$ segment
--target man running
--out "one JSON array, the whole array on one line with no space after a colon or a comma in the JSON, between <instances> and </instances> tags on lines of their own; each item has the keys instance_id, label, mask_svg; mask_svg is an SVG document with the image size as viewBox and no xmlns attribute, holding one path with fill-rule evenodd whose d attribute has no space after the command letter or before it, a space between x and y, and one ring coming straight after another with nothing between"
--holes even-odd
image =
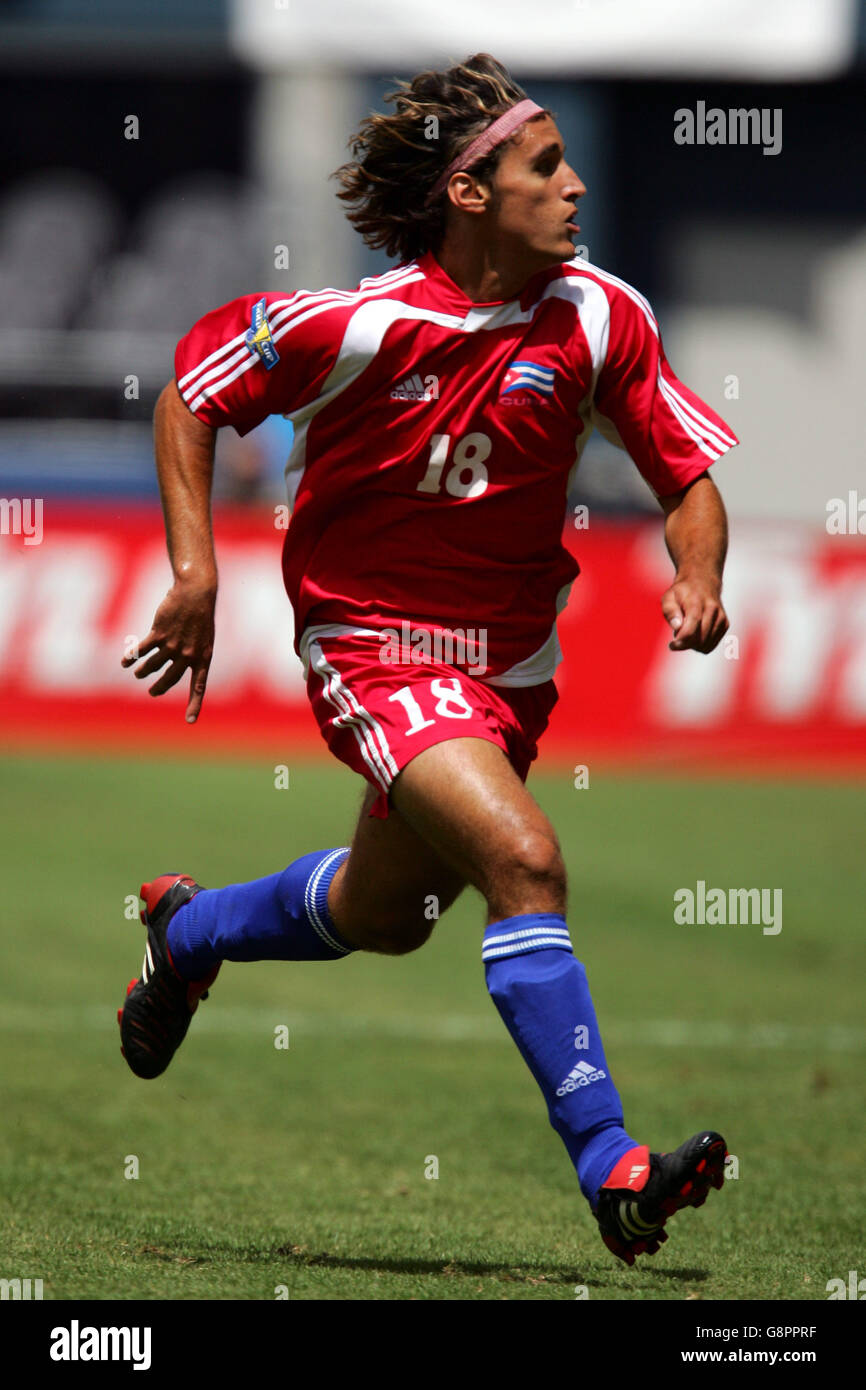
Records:
<instances>
[{"instance_id":1,"label":"man running","mask_svg":"<svg viewBox=\"0 0 866 1390\"><path fill-rule=\"evenodd\" d=\"M289 414L296 434L286 472L293 509L282 564L314 714L330 750L367 780L368 791L351 846L311 852L264 879L207 891L186 874L165 874L142 886L147 957L119 1015L124 1056L136 1076L162 1074L224 960L339 960L358 950L403 954L421 947L431 934L430 895L445 910L469 883L483 895L488 913L482 953L489 992L539 1086L609 1249L627 1263L659 1248L668 1216L722 1186L726 1144L717 1132L703 1129L671 1154L653 1153L629 1135L606 1059L584 969L574 956L566 919L566 876L556 832L524 785L555 699L556 621L578 569L561 541L570 481L593 425L626 450L659 500L675 575L661 602L677 650L711 652L728 627L720 596L727 518L707 467L737 442L725 422L672 374L648 301L623 281L575 257L576 206L586 187L567 163L557 125L488 54L443 71L421 73L391 96L394 110L365 120L339 175L349 218L367 242L399 260L397 267L352 289L249 295L204 316L176 348L176 376L156 405L156 457L174 582L132 664L158 697L191 672L187 720L199 717L213 645L217 570L209 520L215 432L228 424L244 435L271 413Z\"/></svg>"}]
</instances>

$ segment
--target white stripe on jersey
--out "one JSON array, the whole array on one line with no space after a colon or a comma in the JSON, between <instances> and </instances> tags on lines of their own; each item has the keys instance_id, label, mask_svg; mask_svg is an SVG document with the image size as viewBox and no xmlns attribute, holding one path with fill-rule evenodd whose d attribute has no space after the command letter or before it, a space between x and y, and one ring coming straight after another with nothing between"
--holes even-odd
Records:
<instances>
[{"instance_id":1,"label":"white stripe on jersey","mask_svg":"<svg viewBox=\"0 0 866 1390\"><path fill-rule=\"evenodd\" d=\"M649 302L643 295L632 286L609 272L601 270L596 266L577 257L574 261L568 263L568 268L596 276L603 281L617 286L636 304L641 308L655 336L659 336L658 325Z\"/></svg>"},{"instance_id":2,"label":"white stripe on jersey","mask_svg":"<svg viewBox=\"0 0 866 1390\"><path fill-rule=\"evenodd\" d=\"M726 449L735 445L735 440L701 413L677 391L674 386L663 378L659 363L658 382L661 393L678 421L689 436L707 456L714 460L718 459ZM641 307L654 334L658 338L658 326L649 303L641 294L619 278L586 262L577 261L570 263L577 270L585 269L603 281L616 285ZM582 313L581 321L589 339ZM608 328L609 324L609 307L608 303Z\"/></svg>"},{"instance_id":3,"label":"white stripe on jersey","mask_svg":"<svg viewBox=\"0 0 866 1390\"><path fill-rule=\"evenodd\" d=\"M326 291L315 297L316 302L293 306L276 315L272 323L272 339L275 343L294 327L299 326L308 319L336 307L345 307L348 302L360 305L397 286L402 286L424 278L423 272L416 271L386 285L360 292ZM201 404L235 380L259 361L258 356L244 348L243 352L228 360L223 366L232 366L242 358L239 365L211 385L200 391L190 400L200 383L196 382L183 393L184 399L194 413ZM212 370L207 376L218 375L218 371ZM273 331L277 323L282 325L277 332Z\"/></svg>"},{"instance_id":4,"label":"white stripe on jersey","mask_svg":"<svg viewBox=\"0 0 866 1390\"><path fill-rule=\"evenodd\" d=\"M268 308L269 317L276 310L299 305L300 301L320 300L323 296L350 301L359 291L345 291L326 288L318 291L295 291L289 299L274 301ZM246 329L212 353L178 381L178 387L182 388L207 367L245 340ZM398 267L377 277L365 277L361 282L361 286L372 287L392 282L406 274L410 270L417 271L417 261L404 266Z\"/></svg>"},{"instance_id":5,"label":"white stripe on jersey","mask_svg":"<svg viewBox=\"0 0 866 1390\"><path fill-rule=\"evenodd\" d=\"M234 372L209 391L200 392L204 383L218 377L239 362L246 368L255 364L259 359L246 347L244 330L182 379L185 388L181 395L193 411L204 400L242 373ZM316 292L300 291L289 300L276 301L268 308L268 317L274 341L283 334L273 334L274 327L285 322L305 321L300 315L309 316L313 306L329 307L343 305L359 298L358 293L333 290L325 290ZM221 358L218 365L204 375L200 374L204 366ZM233 347L240 344L240 350L228 359L225 354Z\"/></svg>"},{"instance_id":6,"label":"white stripe on jersey","mask_svg":"<svg viewBox=\"0 0 866 1390\"><path fill-rule=\"evenodd\" d=\"M735 447L736 443L735 439L700 413L692 404L684 398L670 382L664 381L665 388L691 418L702 427L705 436L710 442L717 443L722 446Z\"/></svg>"},{"instance_id":7,"label":"white stripe on jersey","mask_svg":"<svg viewBox=\"0 0 866 1390\"><path fill-rule=\"evenodd\" d=\"M187 384L204 370L219 359L224 357L231 350L245 341L245 329L224 345L210 354L193 369L180 378L177 383L178 389L182 391Z\"/></svg>"},{"instance_id":8,"label":"white stripe on jersey","mask_svg":"<svg viewBox=\"0 0 866 1390\"><path fill-rule=\"evenodd\" d=\"M258 360L256 356L251 356L247 345L243 342L239 349L230 356L225 357L181 392L182 398L194 411L198 404L210 394L211 390L203 389L206 383L220 377L222 385L225 381L232 380L241 373L235 372L229 377L224 375L237 364L251 365Z\"/></svg>"},{"instance_id":9,"label":"white stripe on jersey","mask_svg":"<svg viewBox=\"0 0 866 1390\"><path fill-rule=\"evenodd\" d=\"M301 312L327 299L330 303L340 303L347 305L377 294L384 289L390 290L403 283L410 283L425 276L414 265L385 276L366 281L367 288L349 291L328 288L320 291L298 291L291 301L281 301L277 304L288 304L278 313L272 316L269 308L269 320L272 328L284 323L289 318L293 319Z\"/></svg>"},{"instance_id":10,"label":"white stripe on jersey","mask_svg":"<svg viewBox=\"0 0 866 1390\"><path fill-rule=\"evenodd\" d=\"M563 277L552 282L545 291L543 298L556 297L566 299L575 306L580 324L590 350L593 371L592 392L599 372L606 361L608 344L610 320L610 305L605 291L591 280L574 277Z\"/></svg>"},{"instance_id":11,"label":"white stripe on jersey","mask_svg":"<svg viewBox=\"0 0 866 1390\"><path fill-rule=\"evenodd\" d=\"M273 340L278 341L287 331L327 308L336 307L344 307L353 303L359 306L370 299L378 297L384 289L389 291L423 278L422 273L415 273L387 286L345 296L340 292L329 292L330 296L324 303L320 300L316 303L299 305L276 315L271 323Z\"/></svg>"},{"instance_id":12,"label":"white stripe on jersey","mask_svg":"<svg viewBox=\"0 0 866 1390\"><path fill-rule=\"evenodd\" d=\"M691 422L667 383L663 380L660 362L657 372L657 382L660 393L683 429L707 457L714 461L721 456L717 448L711 447L716 441L708 442L707 433Z\"/></svg>"},{"instance_id":13,"label":"white stripe on jersey","mask_svg":"<svg viewBox=\"0 0 866 1390\"><path fill-rule=\"evenodd\" d=\"M362 286L372 286L385 284L398 278L408 271L418 271L418 265L417 260L396 267L389 271L383 273L378 276L361 278L359 289Z\"/></svg>"},{"instance_id":14,"label":"white stripe on jersey","mask_svg":"<svg viewBox=\"0 0 866 1390\"><path fill-rule=\"evenodd\" d=\"M177 382L179 390L183 388L208 367L240 344L244 342L246 330L245 329L221 347L213 352ZM270 308L272 309L291 304L292 300L281 300L274 303Z\"/></svg>"}]
</instances>

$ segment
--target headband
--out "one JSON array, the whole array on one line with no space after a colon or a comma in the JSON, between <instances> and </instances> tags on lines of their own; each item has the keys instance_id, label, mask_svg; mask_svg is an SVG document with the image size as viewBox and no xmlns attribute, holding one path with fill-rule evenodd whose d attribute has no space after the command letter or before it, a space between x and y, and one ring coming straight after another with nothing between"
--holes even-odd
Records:
<instances>
[{"instance_id":1,"label":"headband","mask_svg":"<svg viewBox=\"0 0 866 1390\"><path fill-rule=\"evenodd\" d=\"M451 176L456 172L468 170L472 165L477 163L512 135L517 128L532 116L543 113L544 109L528 98L522 100L498 117L451 162L440 176L427 198L428 204L446 188Z\"/></svg>"}]
</instances>

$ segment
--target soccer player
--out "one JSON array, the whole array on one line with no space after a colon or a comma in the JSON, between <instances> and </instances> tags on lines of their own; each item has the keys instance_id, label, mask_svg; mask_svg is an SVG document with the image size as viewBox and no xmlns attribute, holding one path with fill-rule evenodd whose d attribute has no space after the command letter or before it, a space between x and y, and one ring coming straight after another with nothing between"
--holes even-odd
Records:
<instances>
[{"instance_id":1,"label":"soccer player","mask_svg":"<svg viewBox=\"0 0 866 1390\"><path fill-rule=\"evenodd\" d=\"M217 570L209 518L215 431L230 424L243 436L271 413L289 414L296 432L286 474L293 508L282 563L313 710L329 749L370 784L351 846L310 852L264 879L208 890L176 872L142 885L147 957L119 1015L124 1056L136 1076L162 1074L224 960L341 960L359 949L399 955L420 948L431 934L430 895L445 910L469 883L482 893L487 913L482 953L489 992L543 1094L608 1248L627 1263L659 1248L668 1216L722 1186L726 1144L716 1131L702 1130L672 1153L652 1153L626 1131L583 966L574 956L566 916L566 877L556 833L524 784L555 699L556 621L578 569L561 542L570 480L593 425L626 449L659 501L675 575L661 602L677 651L711 652L728 627L720 595L726 540L725 509L706 468L737 442L726 423L672 374L649 303L630 285L574 256L576 205L586 188L567 162L557 126L487 54L443 72L423 72L390 96L394 110L365 120L339 175L349 218L368 244L398 258L397 267L348 291L249 294L204 316L177 346L175 379L162 392L155 414L156 459L174 581L132 663L157 697L191 673L186 720L199 718L213 645Z\"/></svg>"}]
</instances>

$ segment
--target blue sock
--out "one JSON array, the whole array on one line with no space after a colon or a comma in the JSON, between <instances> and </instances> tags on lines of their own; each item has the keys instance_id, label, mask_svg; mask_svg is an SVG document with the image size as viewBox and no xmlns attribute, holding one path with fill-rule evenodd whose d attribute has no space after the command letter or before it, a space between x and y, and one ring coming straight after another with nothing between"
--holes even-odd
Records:
<instances>
[{"instance_id":1,"label":"blue sock","mask_svg":"<svg viewBox=\"0 0 866 1390\"><path fill-rule=\"evenodd\" d=\"M560 1135L578 1174L582 1192L591 1202L621 1156L638 1145L624 1130L621 1101L609 1074L583 964L574 958L565 918L555 913L514 916L489 925L485 931L483 954L488 989L508 1029L542 1091L548 1106L551 1125Z\"/></svg>"},{"instance_id":2,"label":"blue sock","mask_svg":"<svg viewBox=\"0 0 866 1390\"><path fill-rule=\"evenodd\" d=\"M295 960L328 960L341 958L356 949L339 937L327 908L328 888L339 866L349 853L348 847L307 854L282 871L265 878L212 890L202 890L175 914L168 926L167 939L172 959L180 976L187 979L201 979L218 961Z\"/></svg>"}]
</instances>

